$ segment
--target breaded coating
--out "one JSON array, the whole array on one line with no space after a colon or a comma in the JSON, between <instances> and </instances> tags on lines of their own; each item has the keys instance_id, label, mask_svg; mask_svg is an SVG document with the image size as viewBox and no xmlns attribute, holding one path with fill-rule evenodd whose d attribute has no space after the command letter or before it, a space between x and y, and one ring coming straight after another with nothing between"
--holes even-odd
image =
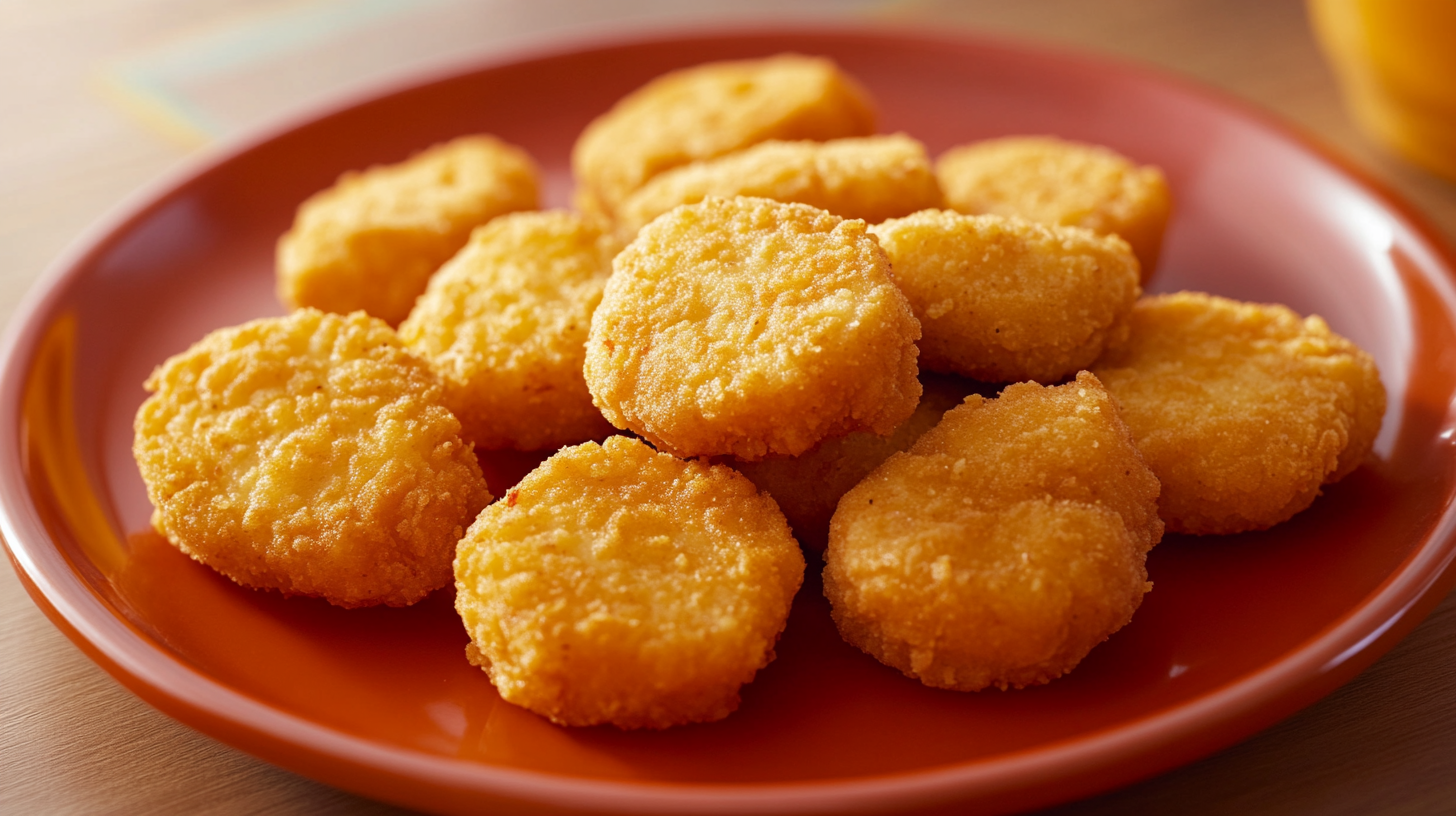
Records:
<instances>
[{"instance_id":1,"label":"breaded coating","mask_svg":"<svg viewBox=\"0 0 1456 816\"><path fill-rule=\"evenodd\" d=\"M458 610L472 641L466 656L487 672L502 698L565 725L612 724L624 729L657 728L722 719L739 706L739 688L770 662L804 572L804 559L776 505L733 469L659 454L639 440L620 436L565 449L552 456L479 516L460 544L455 565Z\"/></svg>"},{"instance_id":2,"label":"breaded coating","mask_svg":"<svg viewBox=\"0 0 1456 816\"><path fill-rule=\"evenodd\" d=\"M618 214L622 229L630 235L654 218L678 205L696 203L711 195L729 197L743 195L811 205L845 218L855 218L874 223L941 205L941 194L923 144L903 134L825 141L765 142L735 153L678 167L655 177L625 200Z\"/></svg>"},{"instance_id":3,"label":"breaded coating","mask_svg":"<svg viewBox=\"0 0 1456 816\"><path fill-rule=\"evenodd\" d=\"M214 332L159 367L145 383L152 395L142 404L135 421L134 455L155 510L152 525L185 553L244 586L277 589L288 595L316 596L343 607L411 604L450 582L453 551L466 526L491 498L471 449L458 435L459 423L439 402L440 385L425 363L409 354L387 324L358 312L343 317L306 308L284 318L266 318Z\"/></svg>"},{"instance_id":4,"label":"breaded coating","mask_svg":"<svg viewBox=\"0 0 1456 816\"><path fill-rule=\"evenodd\" d=\"M401 163L343 175L335 185L312 196L300 206L292 228L279 239L276 262L278 297L289 308L312 307L341 314L361 309L395 326L406 317L432 274L464 245L473 229L500 214L537 207L539 172L526 152L489 136L468 136L430 148Z\"/></svg>"},{"instance_id":5,"label":"breaded coating","mask_svg":"<svg viewBox=\"0 0 1456 816\"><path fill-rule=\"evenodd\" d=\"M1140 166L1108 148L1047 137L1018 136L985 141L954 148L941 156L935 169L948 207L969 214L994 214L1017 216L1044 224L1085 227L1101 234L1117 234L1127 241L1140 262L1143 284L1154 274L1173 203L1163 172L1154 166Z\"/></svg>"},{"instance_id":6,"label":"breaded coating","mask_svg":"<svg viewBox=\"0 0 1456 816\"><path fill-rule=\"evenodd\" d=\"M1337 481L1358 467L1370 451L1383 419L1386 395L1373 359L1355 344L1331 331L1319 316L1303 318L1282 305L1244 303L1200 293L1184 292L1142 299L1133 312L1129 341L1108 351L1093 369L1117 398L1137 444L1164 487L1159 510L1170 531L1200 534L1221 534L1268 528L1309 507L1323 485Z\"/></svg>"},{"instance_id":7,"label":"breaded coating","mask_svg":"<svg viewBox=\"0 0 1456 816\"><path fill-rule=\"evenodd\" d=\"M693 161L717 157L768 140L822 140L873 134L876 116L867 93L828 59L785 54L763 59L710 63L664 74L618 101L611 109L588 125L573 147L572 166L579 187L578 201L611 215L629 195L658 174Z\"/></svg>"},{"instance_id":8,"label":"breaded coating","mask_svg":"<svg viewBox=\"0 0 1456 816\"><path fill-rule=\"evenodd\" d=\"M597 224L572 212L522 212L503 216L476 230L465 248L442 267L399 330L408 348L428 360L444 381L444 404L461 420L463 437L480 448L552 449L606 436L614 431L595 406L582 375L587 333L619 244Z\"/></svg>"},{"instance_id":9,"label":"breaded coating","mask_svg":"<svg viewBox=\"0 0 1456 816\"><path fill-rule=\"evenodd\" d=\"M931 370L955 373L989 382L1056 382L1091 364L1108 344L1127 335L1127 318L1140 293L1138 265L1126 243L1115 236L1099 236L1085 229L1048 226L996 215L968 216L948 211L928 210L870 228L889 256L897 280L922 325L921 366Z\"/></svg>"},{"instance_id":10,"label":"breaded coating","mask_svg":"<svg viewBox=\"0 0 1456 816\"><path fill-rule=\"evenodd\" d=\"M650 223L614 261L614 273L593 318L586 351L585 378L597 405L612 424L636 432L660 448L684 456L730 454L749 461L774 453L797 455L826 438L863 430L887 435L912 413L920 395L916 361L919 325L892 278L886 256L860 220L847 221L809 206L742 197L680 207Z\"/></svg>"},{"instance_id":11,"label":"breaded coating","mask_svg":"<svg viewBox=\"0 0 1456 816\"><path fill-rule=\"evenodd\" d=\"M830 520L841 497L895 452L906 450L973 390L974 384L960 378L921 372L923 395L913 414L888 436L859 432L826 440L797 457L775 456L752 462L729 460L728 464L736 468L776 501L801 545L817 552L826 548Z\"/></svg>"},{"instance_id":12,"label":"breaded coating","mask_svg":"<svg viewBox=\"0 0 1456 816\"><path fill-rule=\"evenodd\" d=\"M1158 482L1140 457L1110 395L1092 375L1082 371L1075 382L1047 388L1028 383L1008 386L995 401L972 395L906 452L894 455L841 499L831 525L823 582L835 622L846 641L929 686L966 691L1043 684L1073 669L1094 646L1128 623L1148 589L1145 555L1160 539L1164 528L1157 515Z\"/></svg>"}]
</instances>

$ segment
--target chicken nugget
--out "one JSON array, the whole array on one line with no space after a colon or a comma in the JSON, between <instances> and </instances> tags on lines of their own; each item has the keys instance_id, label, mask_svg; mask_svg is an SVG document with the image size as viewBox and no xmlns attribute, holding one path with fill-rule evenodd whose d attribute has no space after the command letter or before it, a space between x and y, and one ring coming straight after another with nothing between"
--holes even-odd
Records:
<instances>
[{"instance_id":1,"label":"chicken nugget","mask_svg":"<svg viewBox=\"0 0 1456 816\"><path fill-rule=\"evenodd\" d=\"M824 141L765 142L738 152L681 166L656 176L625 200L618 214L622 229L630 236L652 219L680 204L696 203L711 195L730 197L742 195L808 204L845 218L857 218L873 223L941 205L941 195L923 145L904 134Z\"/></svg>"},{"instance_id":2,"label":"chicken nugget","mask_svg":"<svg viewBox=\"0 0 1456 816\"><path fill-rule=\"evenodd\" d=\"M1319 316L1303 318L1282 305L1244 303L1200 293L1185 292L1142 299L1133 310L1129 340L1109 350L1093 369L1117 398L1137 444L1164 487L1159 510L1170 531L1200 534L1221 534L1268 528L1310 506L1324 484L1334 483L1355 469L1370 452L1385 410L1385 392L1373 359L1355 344L1331 331Z\"/></svg>"},{"instance_id":3,"label":"chicken nugget","mask_svg":"<svg viewBox=\"0 0 1456 816\"><path fill-rule=\"evenodd\" d=\"M462 422L462 436L480 448L548 449L605 437L614 430L594 405L582 375L587 332L619 244L597 224L571 212L522 212L503 216L476 230L465 248L442 267L399 330L409 349L428 360L444 380L444 403Z\"/></svg>"},{"instance_id":4,"label":"chicken nugget","mask_svg":"<svg viewBox=\"0 0 1456 816\"><path fill-rule=\"evenodd\" d=\"M1092 363L1109 343L1126 335L1128 316L1140 293L1137 261L1123 240L1077 228L1048 226L996 215L969 216L947 211L930 210L870 227L891 259L894 275L922 324L921 365L931 370L955 373L989 382L1035 381L1052 384Z\"/></svg>"},{"instance_id":5,"label":"chicken nugget","mask_svg":"<svg viewBox=\"0 0 1456 816\"><path fill-rule=\"evenodd\" d=\"M1159 484L1138 453L1113 401L1094 376L1082 371L1074 382L1061 386L1011 385L994 401L972 394L906 452L894 455L842 498L831 523L823 582L835 622L846 641L929 686L966 691L1043 684L1073 669L1094 646L1128 623L1148 589L1145 554L1161 539L1163 527L1155 510Z\"/></svg>"},{"instance_id":6,"label":"chicken nugget","mask_svg":"<svg viewBox=\"0 0 1456 816\"><path fill-rule=\"evenodd\" d=\"M844 220L810 206L747 198L710 199L678 208L648 224L616 259L600 305L592 318L584 374L596 404L614 425L636 432L660 448L684 456L730 454L749 461L773 453L797 455L826 438L863 429L887 435L913 412L920 395L916 363L919 323L891 277L888 260L861 220Z\"/></svg>"},{"instance_id":7,"label":"chicken nugget","mask_svg":"<svg viewBox=\"0 0 1456 816\"><path fill-rule=\"evenodd\" d=\"M728 462L774 499L784 513L797 540L808 549L822 552L826 546L830 520L841 497L892 454L907 449L973 390L975 384L959 378L921 372L923 395L913 414L887 437L868 432L858 432L824 441L797 457L774 456L751 462L732 460Z\"/></svg>"},{"instance_id":8,"label":"chicken nugget","mask_svg":"<svg viewBox=\"0 0 1456 816\"><path fill-rule=\"evenodd\" d=\"M1108 148L1047 137L1020 136L988 140L954 148L941 156L935 169L948 206L963 213L1017 216L1044 224L1085 227L1101 234L1118 234L1130 245L1140 264L1143 284L1156 270L1165 228L1171 212L1171 197L1162 171L1152 166L1139 166Z\"/></svg>"},{"instance_id":9,"label":"chicken nugget","mask_svg":"<svg viewBox=\"0 0 1456 816\"><path fill-rule=\"evenodd\" d=\"M657 728L722 719L738 707L740 687L770 662L804 572L804 559L776 505L733 469L659 454L639 440L620 436L565 449L552 456L479 516L460 544L455 565L458 610L472 641L466 656L487 672L502 698L566 725L613 724L621 728Z\"/></svg>"},{"instance_id":10,"label":"chicken nugget","mask_svg":"<svg viewBox=\"0 0 1456 816\"><path fill-rule=\"evenodd\" d=\"M279 299L290 308L311 307L342 314L361 309L395 326L406 317L432 274L465 244L473 228L503 213L536 208L538 199L538 170L526 152L488 136L470 136L432 147L403 162L343 175L337 184L310 197L299 208L293 226L278 242L276 264Z\"/></svg>"},{"instance_id":11,"label":"chicken nugget","mask_svg":"<svg viewBox=\"0 0 1456 816\"><path fill-rule=\"evenodd\" d=\"M440 385L426 364L409 354L387 324L358 312L343 317L306 308L283 318L266 318L214 332L159 367L145 383L152 394L137 411L133 452L155 509L152 525L180 550L244 586L277 589L286 595L319 596L338 606L408 605L449 583L455 544L490 496L471 448L458 437L459 423L439 402Z\"/></svg>"},{"instance_id":12,"label":"chicken nugget","mask_svg":"<svg viewBox=\"0 0 1456 816\"><path fill-rule=\"evenodd\" d=\"M719 156L768 140L820 140L873 134L875 113L866 92L828 59L785 54L763 59L710 63L665 74L618 101L611 109L588 125L573 147L572 166L580 189L578 201L612 215L628 196L657 174L690 162Z\"/></svg>"}]
</instances>

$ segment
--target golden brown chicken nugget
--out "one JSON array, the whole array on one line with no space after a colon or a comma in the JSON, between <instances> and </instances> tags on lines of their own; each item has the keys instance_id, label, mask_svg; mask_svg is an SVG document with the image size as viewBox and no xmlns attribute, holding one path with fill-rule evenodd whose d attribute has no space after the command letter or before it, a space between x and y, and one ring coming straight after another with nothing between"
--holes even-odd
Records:
<instances>
[{"instance_id":1,"label":"golden brown chicken nugget","mask_svg":"<svg viewBox=\"0 0 1456 816\"><path fill-rule=\"evenodd\" d=\"M921 365L931 370L955 373L990 382L1055 382L1091 364L1109 343L1126 335L1127 318L1140 293L1137 261L1123 240L1077 228L1053 227L996 215L968 216L948 211L928 210L870 228L890 257L895 276L922 324Z\"/></svg>"},{"instance_id":2,"label":"golden brown chicken nugget","mask_svg":"<svg viewBox=\"0 0 1456 816\"><path fill-rule=\"evenodd\" d=\"M913 414L888 436L859 432L826 440L797 457L775 456L752 462L733 460L728 462L774 499L784 513L797 540L808 549L822 551L826 546L830 520L841 497L895 452L906 450L922 435L940 421L944 414L973 392L976 384L960 378L921 372L923 395Z\"/></svg>"},{"instance_id":3,"label":"golden brown chicken nugget","mask_svg":"<svg viewBox=\"0 0 1456 816\"><path fill-rule=\"evenodd\" d=\"M1030 383L1008 386L995 401L972 395L906 452L894 455L841 499L831 527L823 581L839 631L849 643L930 686L969 691L991 686L1016 687L1045 683L1071 670L1090 650L1128 622L1148 589L1145 554L1160 540L1163 528L1155 510L1159 484L1139 455L1110 395L1085 371L1071 384L1045 388Z\"/></svg>"},{"instance_id":4,"label":"golden brown chicken nugget","mask_svg":"<svg viewBox=\"0 0 1456 816\"><path fill-rule=\"evenodd\" d=\"M1185 292L1142 299L1134 310L1128 342L1109 351L1093 369L1117 398L1138 446L1164 486L1159 509L1170 531L1213 535L1265 528L1286 520L1312 503L1323 485L1339 480L1356 468L1371 450L1385 410L1385 392L1372 357L1333 331L1317 316L1302 318L1282 305L1244 303L1200 293Z\"/></svg>"},{"instance_id":5,"label":"golden brown chicken nugget","mask_svg":"<svg viewBox=\"0 0 1456 816\"><path fill-rule=\"evenodd\" d=\"M342 314L361 309L394 325L405 319L433 273L465 244L472 230L500 214L537 207L538 171L526 152L488 136L468 136L430 148L401 163L343 175L336 185L312 196L300 206L292 228L280 239L277 249L278 296L290 308L311 307Z\"/></svg>"},{"instance_id":6,"label":"golden brown chicken nugget","mask_svg":"<svg viewBox=\"0 0 1456 816\"><path fill-rule=\"evenodd\" d=\"M887 258L861 221L848 221L808 206L753 198L709 199L699 204L680 207L650 223L614 261L614 272L591 324L584 374L597 406L614 425L634 431L661 448L683 456L730 454L749 461L773 453L797 455L826 438L864 429L887 435L912 413L920 395L916 362L919 325L892 278Z\"/></svg>"},{"instance_id":7,"label":"golden brown chicken nugget","mask_svg":"<svg viewBox=\"0 0 1456 816\"><path fill-rule=\"evenodd\" d=\"M582 374L588 329L619 244L596 223L572 212L522 212L503 216L476 230L466 247L439 270L399 331L408 348L428 360L444 380L444 404L461 420L463 437L481 448L547 449L605 437L614 430L594 405Z\"/></svg>"},{"instance_id":8,"label":"golden brown chicken nugget","mask_svg":"<svg viewBox=\"0 0 1456 816\"><path fill-rule=\"evenodd\" d=\"M873 223L941 205L941 194L923 145L904 134L823 141L767 142L717 158L695 162L659 174L631 195L621 206L618 215L624 233L632 234L654 218L678 205L696 203L711 195L723 197L750 196L811 205L845 218L857 218Z\"/></svg>"},{"instance_id":9,"label":"golden brown chicken nugget","mask_svg":"<svg viewBox=\"0 0 1456 816\"><path fill-rule=\"evenodd\" d=\"M440 385L425 363L409 354L387 324L358 312L344 317L306 308L284 318L267 318L214 332L158 368L145 383L152 395L142 404L135 421L134 454L154 507L153 525L179 549L244 586L278 589L287 595L317 596L339 606L408 605L449 583L455 544L490 496L470 447L458 437L459 423L439 402Z\"/></svg>"},{"instance_id":10,"label":"golden brown chicken nugget","mask_svg":"<svg viewBox=\"0 0 1456 816\"><path fill-rule=\"evenodd\" d=\"M828 59L785 54L763 59L710 63L665 74L623 98L584 130L573 148L572 165L578 184L586 190L577 197L611 215L629 195L659 173L690 162L719 156L768 140L820 140L873 134L875 113L866 92Z\"/></svg>"},{"instance_id":11,"label":"golden brown chicken nugget","mask_svg":"<svg viewBox=\"0 0 1456 816\"><path fill-rule=\"evenodd\" d=\"M738 707L739 689L770 661L804 572L804 559L776 505L733 469L658 454L641 441L620 436L560 450L482 513L459 546L456 564L457 608L472 639L467 655L487 672L502 698L566 725L613 724L622 728L656 728L722 719Z\"/></svg>"},{"instance_id":12,"label":"golden brown chicken nugget","mask_svg":"<svg viewBox=\"0 0 1456 816\"><path fill-rule=\"evenodd\" d=\"M983 141L952 149L941 156L935 169L948 206L964 213L1017 216L1044 224L1085 227L1101 234L1118 234L1129 244L1140 262L1143 283L1153 275L1173 203L1161 169L1139 165L1107 148L1048 137L1017 136Z\"/></svg>"}]
</instances>

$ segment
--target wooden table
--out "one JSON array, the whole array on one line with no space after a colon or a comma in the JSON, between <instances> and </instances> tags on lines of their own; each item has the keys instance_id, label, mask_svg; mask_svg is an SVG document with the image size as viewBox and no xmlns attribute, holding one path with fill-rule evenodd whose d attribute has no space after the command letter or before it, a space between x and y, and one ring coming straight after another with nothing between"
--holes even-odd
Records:
<instances>
[{"instance_id":1,"label":"wooden table","mask_svg":"<svg viewBox=\"0 0 1456 816\"><path fill-rule=\"evenodd\" d=\"M127 195L184 159L188 151L148 130L91 92L89 84L103 65L146 49L299 4L235 0L55 0L0 6L0 311L7 320L17 301L51 261L90 224ZM205 737L147 707L90 662L41 615L8 569L0 571L0 813L377 813L400 812L282 771ZM1048 811L1057 814L1369 813L1444 814L1456 809L1456 600L1453 596L1392 652L1344 688L1273 728L1213 757L1112 794ZM1302 5L1296 0L902 0L874 5L868 12L898 21L965 27L1148 62L1226 90L1314 132L1413 201L1451 241L1456 235L1456 187L1415 170L1364 142L1344 116L1331 78L1309 36ZM653 3L640 0L609 5L624 14L650 11Z\"/></svg>"}]
</instances>

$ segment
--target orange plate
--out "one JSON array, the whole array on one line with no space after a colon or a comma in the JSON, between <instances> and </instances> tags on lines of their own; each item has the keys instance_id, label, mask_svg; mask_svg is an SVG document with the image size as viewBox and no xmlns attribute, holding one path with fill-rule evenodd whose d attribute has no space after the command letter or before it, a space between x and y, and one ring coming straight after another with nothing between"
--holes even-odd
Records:
<instances>
[{"instance_id":1,"label":"orange plate","mask_svg":"<svg viewBox=\"0 0 1456 816\"><path fill-rule=\"evenodd\" d=\"M52 270L10 327L0 387L0 499L10 556L38 604L97 661L146 700L184 722L274 763L370 796L436 811L778 813L912 809L999 812L1088 795L1174 766L1235 742L1320 697L1373 661L1421 619L1453 584L1452 396L1456 396L1456 300L1452 256L1402 203L1302 138L1236 103L1131 67L982 40L839 29L694 35L586 48L466 68L339 107L222 151L134 203ZM178 554L148 529L149 505L130 454L131 424L148 370L214 328L281 311L272 294L272 248L298 202L348 169L392 160L464 132L489 131L530 150L546 169L552 204L569 199L568 148L583 126L620 96L665 70L709 60L791 51L832 56L879 98L883 131L914 133L936 153L963 141L1005 134L1046 133L1106 144L1167 171L1178 201L1155 289L1191 288L1318 313L1376 356L1392 399L1372 462L1321 497L1312 509L1270 532L1223 538L1166 538L1148 560L1155 588L1134 620L1067 677L1037 690L964 694L926 689L839 641L813 574L797 601L776 661L745 691L742 709L722 723L646 733L560 728L499 700L484 674L464 661L465 636L444 592L411 609L353 611L241 589ZM486 458L496 495L532 463L518 456Z\"/></svg>"}]
</instances>

